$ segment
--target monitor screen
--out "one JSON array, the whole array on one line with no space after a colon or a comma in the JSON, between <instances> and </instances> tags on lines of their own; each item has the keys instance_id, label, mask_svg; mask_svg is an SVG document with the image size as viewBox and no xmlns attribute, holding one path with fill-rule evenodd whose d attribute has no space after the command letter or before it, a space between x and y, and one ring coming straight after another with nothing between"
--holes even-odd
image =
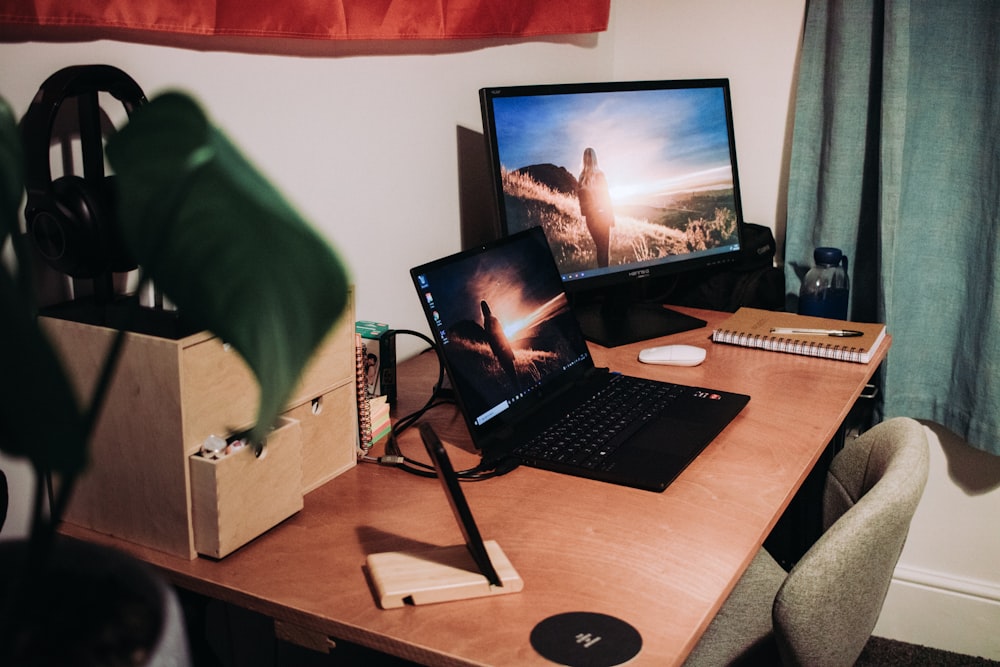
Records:
<instances>
[{"instance_id":1,"label":"monitor screen","mask_svg":"<svg viewBox=\"0 0 1000 667\"><path fill-rule=\"evenodd\" d=\"M736 261L739 256L742 218L728 79L702 79L496 87L480 89L483 118L503 234L511 234L533 226L542 226L568 292L576 297L573 307L589 339L611 346L704 325L654 304L640 303L649 279Z\"/></svg>"}]
</instances>

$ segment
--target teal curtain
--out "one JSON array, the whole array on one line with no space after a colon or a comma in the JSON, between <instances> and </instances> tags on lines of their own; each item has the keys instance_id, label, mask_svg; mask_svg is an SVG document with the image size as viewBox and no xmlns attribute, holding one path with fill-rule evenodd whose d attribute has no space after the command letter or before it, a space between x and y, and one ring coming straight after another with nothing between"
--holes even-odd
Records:
<instances>
[{"instance_id":1,"label":"teal curtain","mask_svg":"<svg viewBox=\"0 0 1000 667\"><path fill-rule=\"evenodd\" d=\"M789 186L785 262L790 308L816 245L840 246L851 259L851 320L886 322L894 342L881 374L882 417L904 415L937 421L981 449L1000 455L1000 165L1000 3L993 0L910 0L809 0L807 7L796 103Z\"/></svg>"}]
</instances>

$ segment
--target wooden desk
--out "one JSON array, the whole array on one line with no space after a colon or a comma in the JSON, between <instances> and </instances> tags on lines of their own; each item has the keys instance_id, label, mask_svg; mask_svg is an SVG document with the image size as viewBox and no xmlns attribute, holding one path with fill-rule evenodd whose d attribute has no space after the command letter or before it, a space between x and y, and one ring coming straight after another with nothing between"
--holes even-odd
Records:
<instances>
[{"instance_id":1,"label":"wooden desk","mask_svg":"<svg viewBox=\"0 0 1000 667\"><path fill-rule=\"evenodd\" d=\"M549 665L528 643L532 627L549 616L570 611L600 612L620 618L637 628L643 639L643 649L631 665L681 664L838 428L890 346L888 339L870 365L862 365L712 344L707 335L726 314L684 309L709 321L709 327L655 341L707 346L708 360L694 368L645 366L635 360L639 349L654 342L593 351L598 363L627 373L749 394L753 399L737 419L662 493L651 493L522 467L499 479L463 485L484 538L498 541L525 582L522 593L392 610L380 610L363 568L368 553L460 544L461 536L437 481L374 465L361 465L307 495L303 511L219 562L204 558L188 561L67 526L66 533L116 545L161 568L176 585L274 617L279 634L321 644L327 636L357 643L418 662L439 665ZM425 353L398 368L401 413L424 402L436 377L436 358ZM457 469L475 462L463 420L452 407L441 407L427 415L450 447ZM400 438L405 454L425 461L415 428Z\"/></svg>"}]
</instances>

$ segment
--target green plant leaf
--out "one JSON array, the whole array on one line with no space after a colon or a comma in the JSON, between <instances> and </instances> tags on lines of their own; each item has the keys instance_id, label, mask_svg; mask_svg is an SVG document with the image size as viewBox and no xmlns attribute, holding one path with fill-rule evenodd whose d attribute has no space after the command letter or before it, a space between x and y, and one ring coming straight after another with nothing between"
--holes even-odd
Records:
<instances>
[{"instance_id":1,"label":"green plant leaf","mask_svg":"<svg viewBox=\"0 0 1000 667\"><path fill-rule=\"evenodd\" d=\"M14 456L26 456L39 469L72 474L83 469L86 463L87 436L85 422L57 356L39 329L35 309L23 284L17 284L11 266L0 261L0 313L4 314L0 328L0 449ZM19 234L17 210L21 200L23 167L20 137L9 106L0 98L0 245Z\"/></svg>"},{"instance_id":2,"label":"green plant leaf","mask_svg":"<svg viewBox=\"0 0 1000 667\"><path fill-rule=\"evenodd\" d=\"M0 249L8 238L17 233L18 229L17 211L23 191L23 154L21 142L12 110L4 99L0 97L0 164L3 168L0 172Z\"/></svg>"},{"instance_id":3,"label":"green plant leaf","mask_svg":"<svg viewBox=\"0 0 1000 667\"><path fill-rule=\"evenodd\" d=\"M37 468L66 474L82 471L87 463L87 429L61 365L49 343L39 330L35 313L25 303L6 269L0 267L0 310L6 318L0 329L0 447L11 455L28 457Z\"/></svg>"},{"instance_id":4,"label":"green plant leaf","mask_svg":"<svg viewBox=\"0 0 1000 667\"><path fill-rule=\"evenodd\" d=\"M348 279L344 266L330 246L326 243L208 119L192 99L181 93L165 93L137 110L124 128L110 139L106 151L119 183L119 220L123 238L142 268L187 317L235 347L258 378L261 392L257 424L250 437L260 442L286 404L306 363L346 306Z\"/></svg>"}]
</instances>

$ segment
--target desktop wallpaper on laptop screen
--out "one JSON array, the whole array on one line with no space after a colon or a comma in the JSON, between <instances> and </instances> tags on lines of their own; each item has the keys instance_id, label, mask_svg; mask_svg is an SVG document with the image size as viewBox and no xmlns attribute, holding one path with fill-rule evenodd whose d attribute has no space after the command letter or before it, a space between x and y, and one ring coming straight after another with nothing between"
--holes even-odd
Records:
<instances>
[{"instance_id":1,"label":"desktop wallpaper on laptop screen","mask_svg":"<svg viewBox=\"0 0 1000 667\"><path fill-rule=\"evenodd\" d=\"M725 251L738 242L738 210L724 90L720 87L673 88L530 95L492 98L497 152L500 164L507 233L538 225L543 226L564 279L568 280L633 265ZM606 250L600 251L602 233Z\"/></svg>"},{"instance_id":2,"label":"desktop wallpaper on laptop screen","mask_svg":"<svg viewBox=\"0 0 1000 667\"><path fill-rule=\"evenodd\" d=\"M458 259L444 260L419 271L416 282L455 383L469 412L479 426L506 410L545 383L546 378L577 363L587 356L587 348L577 326L543 235L533 233L508 240L490 251L465 254Z\"/></svg>"}]
</instances>

